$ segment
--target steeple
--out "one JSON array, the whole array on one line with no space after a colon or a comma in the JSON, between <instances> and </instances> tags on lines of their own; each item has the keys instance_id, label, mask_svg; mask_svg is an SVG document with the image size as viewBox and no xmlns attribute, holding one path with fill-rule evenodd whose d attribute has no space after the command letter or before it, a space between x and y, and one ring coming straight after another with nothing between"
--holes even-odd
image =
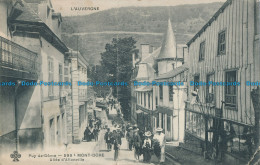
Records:
<instances>
[{"instance_id":1,"label":"steeple","mask_svg":"<svg viewBox=\"0 0 260 165\"><path fill-rule=\"evenodd\" d=\"M164 36L164 38L161 49L160 53L157 59L170 59L175 58L177 57L176 50L176 42L172 27L170 19L168 21L168 26L167 31Z\"/></svg>"}]
</instances>

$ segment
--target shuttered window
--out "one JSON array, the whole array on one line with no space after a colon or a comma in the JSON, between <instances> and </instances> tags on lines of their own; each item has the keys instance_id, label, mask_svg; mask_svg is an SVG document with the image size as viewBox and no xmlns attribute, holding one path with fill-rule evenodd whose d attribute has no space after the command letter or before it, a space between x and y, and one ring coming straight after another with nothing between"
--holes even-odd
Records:
<instances>
[{"instance_id":1,"label":"shuttered window","mask_svg":"<svg viewBox=\"0 0 260 165\"><path fill-rule=\"evenodd\" d=\"M225 55L226 53L226 31L224 30L225 31L221 31L218 36L218 55Z\"/></svg>"}]
</instances>

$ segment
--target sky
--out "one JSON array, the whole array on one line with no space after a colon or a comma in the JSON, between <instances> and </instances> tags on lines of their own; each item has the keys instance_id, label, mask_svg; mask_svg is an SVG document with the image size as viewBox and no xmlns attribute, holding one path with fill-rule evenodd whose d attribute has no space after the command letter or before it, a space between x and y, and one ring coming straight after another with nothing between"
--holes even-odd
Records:
<instances>
[{"instance_id":1,"label":"sky","mask_svg":"<svg viewBox=\"0 0 260 165\"><path fill-rule=\"evenodd\" d=\"M186 4L192 4L207 3L220 2L224 2L227 0L52 0L53 7L56 12L59 12L64 16L85 15L90 14L101 11L113 8L125 7L134 6L138 7L151 6L174 6ZM99 10L87 10L77 11L76 12L75 7L92 7L99 8Z\"/></svg>"}]
</instances>

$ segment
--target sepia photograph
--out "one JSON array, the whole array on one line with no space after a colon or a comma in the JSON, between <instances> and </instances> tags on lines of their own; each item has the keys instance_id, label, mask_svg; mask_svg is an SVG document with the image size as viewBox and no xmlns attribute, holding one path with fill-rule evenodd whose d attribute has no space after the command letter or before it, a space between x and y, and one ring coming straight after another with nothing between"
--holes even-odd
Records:
<instances>
[{"instance_id":1,"label":"sepia photograph","mask_svg":"<svg viewBox=\"0 0 260 165\"><path fill-rule=\"evenodd\" d=\"M0 0L0 165L204 165L260 165L260 0Z\"/></svg>"}]
</instances>

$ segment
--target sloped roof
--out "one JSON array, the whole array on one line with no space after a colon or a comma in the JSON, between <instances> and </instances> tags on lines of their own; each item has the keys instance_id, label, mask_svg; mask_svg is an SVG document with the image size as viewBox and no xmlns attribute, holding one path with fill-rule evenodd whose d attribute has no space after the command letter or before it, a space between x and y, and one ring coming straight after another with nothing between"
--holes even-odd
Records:
<instances>
[{"instance_id":1,"label":"sloped roof","mask_svg":"<svg viewBox=\"0 0 260 165\"><path fill-rule=\"evenodd\" d=\"M179 74L187 70L188 70L188 65L186 64L183 65L174 69L173 70L163 74L155 78L157 80L161 79L165 79L174 77Z\"/></svg>"},{"instance_id":2,"label":"sloped roof","mask_svg":"<svg viewBox=\"0 0 260 165\"><path fill-rule=\"evenodd\" d=\"M168 21L168 25L167 32L165 33L163 42L160 53L157 59L164 59L175 58L177 57L176 52L176 42L174 34L171 23L170 18Z\"/></svg>"},{"instance_id":3,"label":"sloped roof","mask_svg":"<svg viewBox=\"0 0 260 165\"><path fill-rule=\"evenodd\" d=\"M157 58L161 50L161 47L158 48L152 52L149 56L143 59L140 63L146 63L153 64L155 59Z\"/></svg>"},{"instance_id":4,"label":"sloped roof","mask_svg":"<svg viewBox=\"0 0 260 165\"><path fill-rule=\"evenodd\" d=\"M12 16L12 20L22 21L33 22L38 22L43 23L43 22L39 17L37 13L35 12L34 8L37 8L38 10L38 4L33 4L31 5L23 1L23 6L19 5L16 6L15 9L14 15Z\"/></svg>"}]
</instances>

